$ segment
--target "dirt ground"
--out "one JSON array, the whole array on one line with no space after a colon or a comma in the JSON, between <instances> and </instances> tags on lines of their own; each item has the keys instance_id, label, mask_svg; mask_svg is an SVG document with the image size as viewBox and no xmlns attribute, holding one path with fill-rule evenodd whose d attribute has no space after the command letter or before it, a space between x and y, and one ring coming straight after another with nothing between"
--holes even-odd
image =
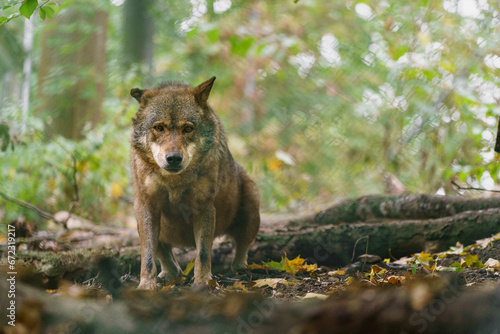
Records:
<instances>
[{"instance_id":1,"label":"dirt ground","mask_svg":"<svg viewBox=\"0 0 500 334\"><path fill-rule=\"evenodd\" d=\"M410 254L400 259L383 259L374 254L360 256L349 265L341 268L321 266L301 258L299 254L283 254L282 258L260 263L252 263L244 270L235 273L230 270L230 261L214 263L213 279L207 288L193 289L193 262L184 261L183 276L173 280L158 280L158 292L138 291L140 259L137 246L114 249L76 248L61 237L36 232L18 242L17 265L18 274L19 308L30 317L22 316L18 327L23 325L28 333L116 333L165 333L331 333L344 330L349 333L376 333L427 332L423 325L431 324L434 332L446 333L488 331L500 322L498 318L500 286L500 234L478 241L472 245L457 245L444 252L433 254L426 253ZM430 318L423 311L439 306L447 291L460 291L438 316ZM87 244L88 232L74 231L71 237L82 246ZM79 312L83 309L99 309L87 317L82 317ZM0 266L6 272L7 252L3 251ZM469 328L461 323L466 310ZM108 323L116 316L123 320ZM231 260L230 255L222 259Z\"/></svg>"}]
</instances>

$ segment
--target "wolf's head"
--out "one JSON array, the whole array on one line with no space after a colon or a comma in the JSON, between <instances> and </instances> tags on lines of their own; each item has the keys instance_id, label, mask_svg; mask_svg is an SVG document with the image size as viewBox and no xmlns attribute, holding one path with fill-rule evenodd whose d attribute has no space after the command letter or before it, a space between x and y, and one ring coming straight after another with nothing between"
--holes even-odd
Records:
<instances>
[{"instance_id":1,"label":"wolf's head","mask_svg":"<svg viewBox=\"0 0 500 334\"><path fill-rule=\"evenodd\" d=\"M142 159L150 163L155 163L161 168L172 174L180 173L189 167L192 162L203 158L206 153L212 148L214 141L220 134L217 118L207 102L215 77L213 77L207 81L194 88L185 84L174 82L162 84L154 89L132 89L130 93L140 104L139 110L132 120L133 128L131 143L134 148L139 152Z\"/></svg>"}]
</instances>

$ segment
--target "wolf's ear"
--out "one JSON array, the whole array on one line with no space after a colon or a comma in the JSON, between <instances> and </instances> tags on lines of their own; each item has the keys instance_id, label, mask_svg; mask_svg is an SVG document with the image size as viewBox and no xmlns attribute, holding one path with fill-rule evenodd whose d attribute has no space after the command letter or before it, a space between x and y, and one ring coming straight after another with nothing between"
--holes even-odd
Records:
<instances>
[{"instance_id":1,"label":"wolf's ear","mask_svg":"<svg viewBox=\"0 0 500 334\"><path fill-rule=\"evenodd\" d=\"M132 90L131 88L130 95L133 97L140 103L143 95L146 90L142 90L138 88L133 88Z\"/></svg>"},{"instance_id":2,"label":"wolf's ear","mask_svg":"<svg viewBox=\"0 0 500 334\"><path fill-rule=\"evenodd\" d=\"M214 81L215 81L216 77L215 76L193 89L193 93L198 104L202 105L200 106L205 106L207 103L208 98Z\"/></svg>"}]
</instances>

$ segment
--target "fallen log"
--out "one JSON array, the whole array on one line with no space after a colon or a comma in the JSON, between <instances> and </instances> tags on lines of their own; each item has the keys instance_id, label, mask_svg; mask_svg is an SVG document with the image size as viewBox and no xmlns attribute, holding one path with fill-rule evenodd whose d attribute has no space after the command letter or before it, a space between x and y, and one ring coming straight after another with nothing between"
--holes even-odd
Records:
<instances>
[{"instance_id":1,"label":"fallen log","mask_svg":"<svg viewBox=\"0 0 500 334\"><path fill-rule=\"evenodd\" d=\"M316 214L293 220L292 223L298 226L310 226L339 224L372 220L377 219L388 219L405 220L412 219L417 220L439 218L456 215L456 214L467 211L476 211L494 208L500 208L500 197L480 198L471 198L429 195L421 194L419 195L387 196L381 195L366 196L354 199L345 200L340 203L323 210Z\"/></svg>"},{"instance_id":2,"label":"fallen log","mask_svg":"<svg viewBox=\"0 0 500 334\"><path fill-rule=\"evenodd\" d=\"M418 220L373 219L362 222L343 224L335 223L331 224L317 223L317 217L302 218L298 226L296 219L285 224L280 224L280 229L275 232L259 233L256 244L251 250L250 257L253 261L259 261L278 258L285 252L289 254L299 254L310 262L333 266L344 265L351 262L355 256L365 253L375 254L384 258L392 256L397 258L403 256L423 251L428 252L444 251L458 242L465 244L470 244L481 238L488 237L500 231L500 208L472 211L466 211L447 217Z\"/></svg>"},{"instance_id":3,"label":"fallen log","mask_svg":"<svg viewBox=\"0 0 500 334\"><path fill-rule=\"evenodd\" d=\"M342 266L352 262L358 255L366 253L379 255L383 258L407 256L413 253L443 251L459 242L463 244L470 244L478 240L492 235L500 231L500 198L467 199L441 196L412 195L408 196L371 196L345 201L317 214L274 222L263 221L259 234L249 253L249 261L258 263L270 260L279 260L285 252L290 256L300 255L311 263L329 266ZM54 253L40 252L29 252L18 256L21 263L32 264L37 272L41 272L50 277L62 276L76 279L76 273L91 269L88 264L95 261L94 253L86 251L77 251L74 256L71 251ZM213 263L214 271L227 269L232 257L232 243L226 239L215 243L214 248ZM139 258L137 249L133 249L134 255L127 254L121 261L122 252L106 250L101 256L112 257L125 264L123 271L137 274ZM128 233L121 230L114 234L106 227L106 235L112 236L117 249L122 249L121 241L127 240L125 244L138 245L137 234L134 230ZM194 251L183 249L175 249L180 263L184 265L195 256ZM98 232L88 233L92 241L78 240L78 245L87 245L99 250L103 242L90 242L102 237ZM58 249L67 249L68 237L60 237L58 241L61 245ZM73 230L63 235L81 236Z\"/></svg>"}]
</instances>

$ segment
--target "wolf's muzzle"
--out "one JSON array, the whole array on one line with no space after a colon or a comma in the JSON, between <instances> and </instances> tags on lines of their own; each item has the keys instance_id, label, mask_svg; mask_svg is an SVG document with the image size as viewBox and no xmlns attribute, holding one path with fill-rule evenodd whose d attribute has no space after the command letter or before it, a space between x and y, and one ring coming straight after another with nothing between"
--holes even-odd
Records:
<instances>
[{"instance_id":1,"label":"wolf's muzzle","mask_svg":"<svg viewBox=\"0 0 500 334\"><path fill-rule=\"evenodd\" d=\"M169 167L173 168L178 167L182 163L183 157L179 152L169 152L166 156L167 165L167 169Z\"/></svg>"}]
</instances>

